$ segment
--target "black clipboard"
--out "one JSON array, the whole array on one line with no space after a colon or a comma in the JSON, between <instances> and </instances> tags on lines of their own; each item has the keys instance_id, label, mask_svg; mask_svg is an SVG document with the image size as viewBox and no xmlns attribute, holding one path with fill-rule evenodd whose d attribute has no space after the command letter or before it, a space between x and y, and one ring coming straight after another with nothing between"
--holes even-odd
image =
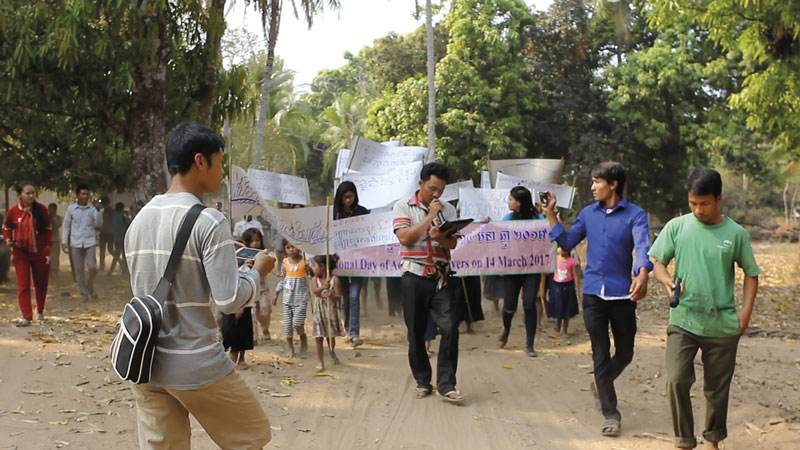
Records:
<instances>
[{"instance_id":1,"label":"black clipboard","mask_svg":"<svg viewBox=\"0 0 800 450\"><path fill-rule=\"evenodd\" d=\"M438 227L441 233L445 233L445 236L452 237L456 233L467 226L473 223L475 219L459 219L459 220L444 222ZM426 241L431 238L427 235L422 241Z\"/></svg>"}]
</instances>

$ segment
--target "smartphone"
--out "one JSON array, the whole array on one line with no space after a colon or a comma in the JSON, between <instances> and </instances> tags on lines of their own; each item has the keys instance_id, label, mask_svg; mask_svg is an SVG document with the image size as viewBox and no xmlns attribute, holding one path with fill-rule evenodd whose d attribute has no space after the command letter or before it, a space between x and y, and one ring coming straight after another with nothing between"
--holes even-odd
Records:
<instances>
[{"instance_id":1,"label":"smartphone","mask_svg":"<svg viewBox=\"0 0 800 450\"><path fill-rule=\"evenodd\" d=\"M264 250L253 248L242 247L236 250L235 254L237 258L247 260L254 260L256 254Z\"/></svg>"},{"instance_id":2,"label":"smartphone","mask_svg":"<svg viewBox=\"0 0 800 450\"><path fill-rule=\"evenodd\" d=\"M538 192L540 204L541 204L545 206L548 204L549 200L549 193L546 191L541 191L543 192Z\"/></svg>"}]
</instances>

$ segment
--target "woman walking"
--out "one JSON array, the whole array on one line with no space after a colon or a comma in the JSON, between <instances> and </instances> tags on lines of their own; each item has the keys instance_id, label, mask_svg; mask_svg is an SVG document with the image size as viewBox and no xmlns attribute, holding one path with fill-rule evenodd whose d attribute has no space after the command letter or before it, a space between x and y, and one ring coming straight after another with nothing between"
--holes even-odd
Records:
<instances>
[{"instance_id":1,"label":"woman walking","mask_svg":"<svg viewBox=\"0 0 800 450\"><path fill-rule=\"evenodd\" d=\"M535 304L541 278L541 274L519 274L515 275L506 275L501 278L503 289L503 308L502 313L503 329L500 339L500 347L506 347L511 327L511 322L518 305L520 290L522 291L525 329L526 329L526 354L530 357L538 356L533 347L537 323L537 313ZM531 193L526 187L517 186L511 189L508 199L508 205L510 212L502 220L529 220L538 218L533 205Z\"/></svg>"},{"instance_id":2,"label":"woman walking","mask_svg":"<svg viewBox=\"0 0 800 450\"><path fill-rule=\"evenodd\" d=\"M31 299L31 275L35 288L36 294L37 320L42 322L49 279L50 251L52 243L52 225L47 208L41 203L36 202L36 189L32 182L23 181L17 186L20 203L9 208L2 226L3 237L7 244L13 249L12 258L16 273L18 285L18 299L22 317L17 326L26 327L30 325L33 318Z\"/></svg>"},{"instance_id":3,"label":"woman walking","mask_svg":"<svg viewBox=\"0 0 800 450\"><path fill-rule=\"evenodd\" d=\"M360 277L339 277L342 296L342 307L348 341L355 347L360 346L363 342L360 336L360 307L359 298L364 278ZM344 181L338 185L334 199L334 220L338 220L363 215L369 214L369 210L359 204L357 189L354 183L350 181Z\"/></svg>"}]
</instances>

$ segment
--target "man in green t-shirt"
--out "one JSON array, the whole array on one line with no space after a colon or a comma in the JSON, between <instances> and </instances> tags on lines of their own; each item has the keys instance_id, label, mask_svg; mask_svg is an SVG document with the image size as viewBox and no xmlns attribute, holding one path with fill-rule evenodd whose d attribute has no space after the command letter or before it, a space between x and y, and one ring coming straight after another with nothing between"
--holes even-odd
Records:
<instances>
[{"instance_id":1,"label":"man in green t-shirt","mask_svg":"<svg viewBox=\"0 0 800 450\"><path fill-rule=\"evenodd\" d=\"M654 275L671 296L674 289L681 289L679 305L670 310L666 355L667 389L677 447L683 449L693 448L698 444L695 437L690 391L695 379L694 359L698 349L702 350L706 404L706 426L703 436L706 440L708 449L718 449L718 443L727 436L727 412L730 383L734 372L736 352L740 335L747 329L752 312L761 270L755 261L748 233L739 225L719 212L722 201L722 184L720 174L712 169L695 169L689 174L686 184L689 206L693 212L670 220L658 236L649 252L654 261ZM742 308L737 312L734 296L734 261L744 270L744 299ZM680 286L676 286L666 267L675 258L675 275L682 280Z\"/></svg>"}]
</instances>

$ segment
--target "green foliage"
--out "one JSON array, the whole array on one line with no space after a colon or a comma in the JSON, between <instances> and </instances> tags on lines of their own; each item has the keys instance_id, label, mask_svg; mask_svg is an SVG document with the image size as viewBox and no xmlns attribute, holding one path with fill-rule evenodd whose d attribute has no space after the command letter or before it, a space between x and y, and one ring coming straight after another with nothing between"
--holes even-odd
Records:
<instances>
[{"instance_id":1,"label":"green foliage","mask_svg":"<svg viewBox=\"0 0 800 450\"><path fill-rule=\"evenodd\" d=\"M674 24L697 23L709 32L711 38L720 44L723 50L732 54L741 54L745 77L740 91L732 93L729 99L731 106L747 112L747 126L772 139L773 145L787 148L795 155L800 154L800 64L800 2L781 0L705 0L699 1L653 0L654 13L651 22L658 27L668 27Z\"/></svg>"}]
</instances>

